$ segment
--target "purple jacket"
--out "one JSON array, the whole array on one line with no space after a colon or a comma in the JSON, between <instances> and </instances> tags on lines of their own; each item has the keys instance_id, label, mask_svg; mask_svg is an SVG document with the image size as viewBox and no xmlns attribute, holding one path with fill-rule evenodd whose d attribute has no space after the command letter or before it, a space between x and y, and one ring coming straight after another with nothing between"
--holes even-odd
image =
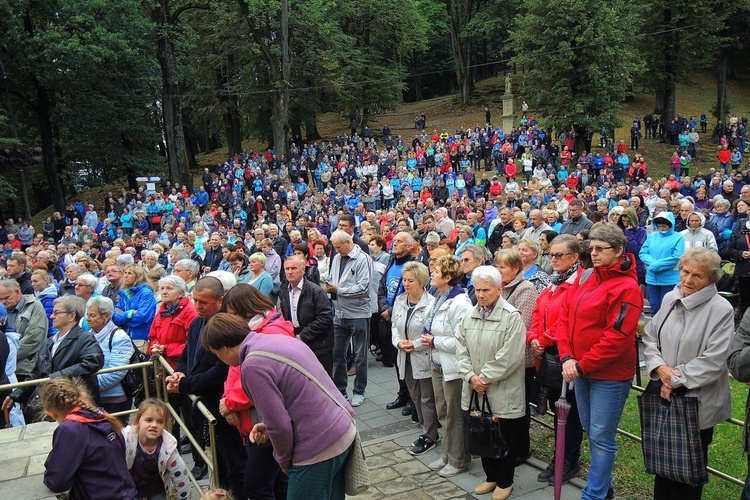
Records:
<instances>
[{"instance_id":1,"label":"purple jacket","mask_svg":"<svg viewBox=\"0 0 750 500\"><path fill-rule=\"evenodd\" d=\"M275 360L259 356L245 357L251 351L266 351L289 358L304 367L327 388L330 393L340 401L353 417L353 411L309 347L298 339L280 335L264 335L251 332L240 347L241 377L243 389L253 402L264 421L273 447L276 460L282 468L287 469L293 464L309 460L330 447L346 433L353 420L314 383L296 369Z\"/></svg>"},{"instance_id":2,"label":"purple jacket","mask_svg":"<svg viewBox=\"0 0 750 500\"><path fill-rule=\"evenodd\" d=\"M45 463L44 484L53 492L62 492L72 488L72 498L79 500L132 500L137 492L126 464L124 439L100 413L96 414L79 408L71 414L54 430L52 448Z\"/></svg>"}]
</instances>

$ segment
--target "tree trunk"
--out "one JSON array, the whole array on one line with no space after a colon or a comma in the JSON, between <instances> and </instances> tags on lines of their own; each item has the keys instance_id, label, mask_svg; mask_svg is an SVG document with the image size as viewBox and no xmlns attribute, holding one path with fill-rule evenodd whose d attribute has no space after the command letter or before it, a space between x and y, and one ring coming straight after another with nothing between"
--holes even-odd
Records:
<instances>
[{"instance_id":1,"label":"tree trunk","mask_svg":"<svg viewBox=\"0 0 750 500\"><path fill-rule=\"evenodd\" d=\"M468 0L465 5L459 0L447 0L446 5L450 19L451 50L453 57L457 83L459 90L462 105L468 104L469 99L473 86L471 67L471 41L462 35L464 26L470 21L473 15L473 8L474 4L473 0Z\"/></svg>"},{"instance_id":2,"label":"tree trunk","mask_svg":"<svg viewBox=\"0 0 750 500\"><path fill-rule=\"evenodd\" d=\"M54 136L51 119L52 107L50 96L46 88L32 74L32 81L37 94L37 115L39 122L42 152L42 159L51 197L52 203L56 211L63 212L65 209L65 200L62 183L59 173L55 150Z\"/></svg>"},{"instance_id":3,"label":"tree trunk","mask_svg":"<svg viewBox=\"0 0 750 500\"><path fill-rule=\"evenodd\" d=\"M717 83L716 118L724 122L728 113L727 90L726 86L727 82L727 74L729 59L728 49L720 50L716 73Z\"/></svg>"},{"instance_id":4,"label":"tree trunk","mask_svg":"<svg viewBox=\"0 0 750 500\"><path fill-rule=\"evenodd\" d=\"M234 58L230 53L226 67L220 67L215 70L215 77L216 87L219 94L219 99L224 105L223 119L227 146L228 150L230 156L242 152L242 142L239 103L237 96L233 95L227 94L229 76L233 71L235 63Z\"/></svg>"},{"instance_id":5,"label":"tree trunk","mask_svg":"<svg viewBox=\"0 0 750 500\"><path fill-rule=\"evenodd\" d=\"M575 149L577 156L581 155L583 151L590 152L591 148L590 132L587 128L581 125L574 125L573 129L576 135L575 140Z\"/></svg>"},{"instance_id":6,"label":"tree trunk","mask_svg":"<svg viewBox=\"0 0 750 500\"><path fill-rule=\"evenodd\" d=\"M167 157L170 181L174 184L188 184L183 163L183 143L181 106L176 65L173 49L173 45L168 33L168 28L165 18L163 22L159 22L161 35L158 40L158 53L157 58L161 67L162 77L162 107L164 126L164 131L167 147ZM164 12L160 7L157 12Z\"/></svg>"},{"instance_id":7,"label":"tree trunk","mask_svg":"<svg viewBox=\"0 0 750 500\"><path fill-rule=\"evenodd\" d=\"M305 129L305 137L308 141L312 141L321 139L322 137L317 128L317 117L314 115L305 117L304 123Z\"/></svg>"},{"instance_id":8,"label":"tree trunk","mask_svg":"<svg viewBox=\"0 0 750 500\"><path fill-rule=\"evenodd\" d=\"M188 171L189 176L192 180L193 172L198 169L198 165L196 157L197 149L197 141L193 132L193 127L190 118L190 110L183 108L182 112L183 120L183 132L185 140L185 151L187 159Z\"/></svg>"}]
</instances>

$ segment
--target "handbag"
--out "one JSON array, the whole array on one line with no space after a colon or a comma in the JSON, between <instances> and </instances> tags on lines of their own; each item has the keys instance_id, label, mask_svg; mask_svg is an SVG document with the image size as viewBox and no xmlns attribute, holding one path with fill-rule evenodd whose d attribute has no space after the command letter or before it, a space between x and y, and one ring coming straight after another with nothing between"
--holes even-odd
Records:
<instances>
[{"instance_id":1,"label":"handbag","mask_svg":"<svg viewBox=\"0 0 750 500\"><path fill-rule=\"evenodd\" d=\"M145 395L143 371L141 367L137 369L127 370L125 376L120 382L125 394L129 398L133 398L140 402L144 399L143 394ZM134 351L129 360L128 364L135 364L150 361L151 357L140 351L131 339L131 345ZM109 351L112 352L113 337L117 330L113 330L109 338Z\"/></svg>"},{"instance_id":2,"label":"handbag","mask_svg":"<svg viewBox=\"0 0 750 500\"><path fill-rule=\"evenodd\" d=\"M559 352L556 347L546 348L541 358L537 374L537 381L542 386L554 389L559 389L562 385L563 380L562 373L562 364L560 359Z\"/></svg>"},{"instance_id":3,"label":"handbag","mask_svg":"<svg viewBox=\"0 0 750 500\"><path fill-rule=\"evenodd\" d=\"M659 390L653 391L654 387L658 388L661 384L652 382L642 396L637 397L638 401L642 433L642 446L646 471L648 473L693 486L701 486L709 481L701 443L698 413L698 398L672 393L671 402L661 398Z\"/></svg>"},{"instance_id":4,"label":"handbag","mask_svg":"<svg viewBox=\"0 0 750 500\"><path fill-rule=\"evenodd\" d=\"M344 465L344 471L345 491L346 495L355 496L364 493L369 489L370 483L369 470L367 466L364 450L359 432L357 429L351 450ZM272 359L288 365L301 373L314 383L348 415L356 427L356 421L343 404L336 398L331 393L320 381L305 368L298 363L286 357L273 353L265 351L252 351L247 354L246 359L252 356L260 356Z\"/></svg>"},{"instance_id":5,"label":"handbag","mask_svg":"<svg viewBox=\"0 0 750 500\"><path fill-rule=\"evenodd\" d=\"M493 416L487 395L484 393L481 410L479 406L479 394L472 389L468 412L464 416L464 437L468 454L493 459L502 459L508 455L508 447L501 433L498 418Z\"/></svg>"}]
</instances>

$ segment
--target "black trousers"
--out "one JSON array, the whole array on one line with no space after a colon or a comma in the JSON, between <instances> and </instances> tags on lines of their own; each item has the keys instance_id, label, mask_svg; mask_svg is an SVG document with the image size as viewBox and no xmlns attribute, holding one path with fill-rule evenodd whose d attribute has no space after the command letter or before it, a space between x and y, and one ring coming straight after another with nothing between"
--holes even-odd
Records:
<instances>
[{"instance_id":1,"label":"black trousers","mask_svg":"<svg viewBox=\"0 0 750 500\"><path fill-rule=\"evenodd\" d=\"M508 447L508 453L506 457L502 459L481 458L483 469L486 475L486 482L495 482L499 488L506 488L512 485L513 481L516 457L519 456L520 438L525 424L524 417L513 419L499 419L500 429Z\"/></svg>"},{"instance_id":2,"label":"black trousers","mask_svg":"<svg viewBox=\"0 0 750 500\"><path fill-rule=\"evenodd\" d=\"M703 486L693 486L664 478L657 475L654 481L654 500L700 500L702 495ZM713 433L713 427L700 431L702 450L704 462L707 466L707 450L709 445L712 441Z\"/></svg>"}]
</instances>

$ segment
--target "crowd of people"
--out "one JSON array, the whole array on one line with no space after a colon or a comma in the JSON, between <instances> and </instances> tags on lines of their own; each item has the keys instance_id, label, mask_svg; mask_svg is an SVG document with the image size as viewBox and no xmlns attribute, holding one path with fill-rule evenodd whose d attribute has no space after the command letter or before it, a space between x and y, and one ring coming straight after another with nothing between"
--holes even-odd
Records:
<instances>
[{"instance_id":1,"label":"crowd of people","mask_svg":"<svg viewBox=\"0 0 750 500\"><path fill-rule=\"evenodd\" d=\"M386 408L410 416L422 429L408 451L418 457L442 442L441 457L428 465L443 478L466 472L471 461L464 443L463 418L474 392L487 397L509 449L505 458L481 458L486 478L474 491L501 500L512 495L514 469L531 455L531 415L554 408L564 384L570 384L563 483L579 473L583 432L589 436L590 464L583 499L611 499L617 428L635 374L638 324L645 320L645 360L651 388L668 401L673 393L699 397L704 463L714 426L729 416L728 367L741 381L750 371L740 334L750 328L744 319L733 347L734 323L750 307L750 164L743 159L747 119L735 117L713 134L718 154L691 178L691 160L698 155L697 121L678 117L662 130L653 115L634 120L630 145L604 137L599 152L577 151L574 132L551 135L525 114L518 128L505 132L489 124L452 133L422 130L408 142L385 127L378 138L368 129L325 142L291 145L291 158L246 152L204 172L195 190L165 181L157 191L142 187L109 194L102 207L76 201L44 222L40 232L27 221L8 220L0 232L0 332L1 384L45 377L77 379L77 384L20 388L3 395L4 419L17 426L49 416L61 423L59 439L80 439L80 423L117 431L129 421L107 415L133 408L134 400L122 387L124 372L97 374L100 369L127 365L135 349L162 356L176 371L166 379L170 403L180 410L192 435L203 436L205 423L185 395L200 395L215 416L220 483L237 498L343 498L343 465L355 445L354 410L367 401L368 361L394 368L400 388ZM198 479L207 473L207 464L176 429L169 435L167 413L156 401L145 401L122 434L123 470L129 475L120 498L163 498L172 488L181 497L189 488L180 454L192 452ZM74 471L69 453L54 449L48 461L49 485L91 491L103 488L83 476L96 474L97 463ZM658 177L638 150L642 129L647 139L661 135L676 149L669 176ZM654 498L701 498L701 488L656 476ZM555 468L552 462L537 478L555 484ZM739 293L736 309L717 293ZM723 272L722 259L734 264L733 276ZM65 482L52 474L65 461Z\"/></svg>"}]
</instances>

